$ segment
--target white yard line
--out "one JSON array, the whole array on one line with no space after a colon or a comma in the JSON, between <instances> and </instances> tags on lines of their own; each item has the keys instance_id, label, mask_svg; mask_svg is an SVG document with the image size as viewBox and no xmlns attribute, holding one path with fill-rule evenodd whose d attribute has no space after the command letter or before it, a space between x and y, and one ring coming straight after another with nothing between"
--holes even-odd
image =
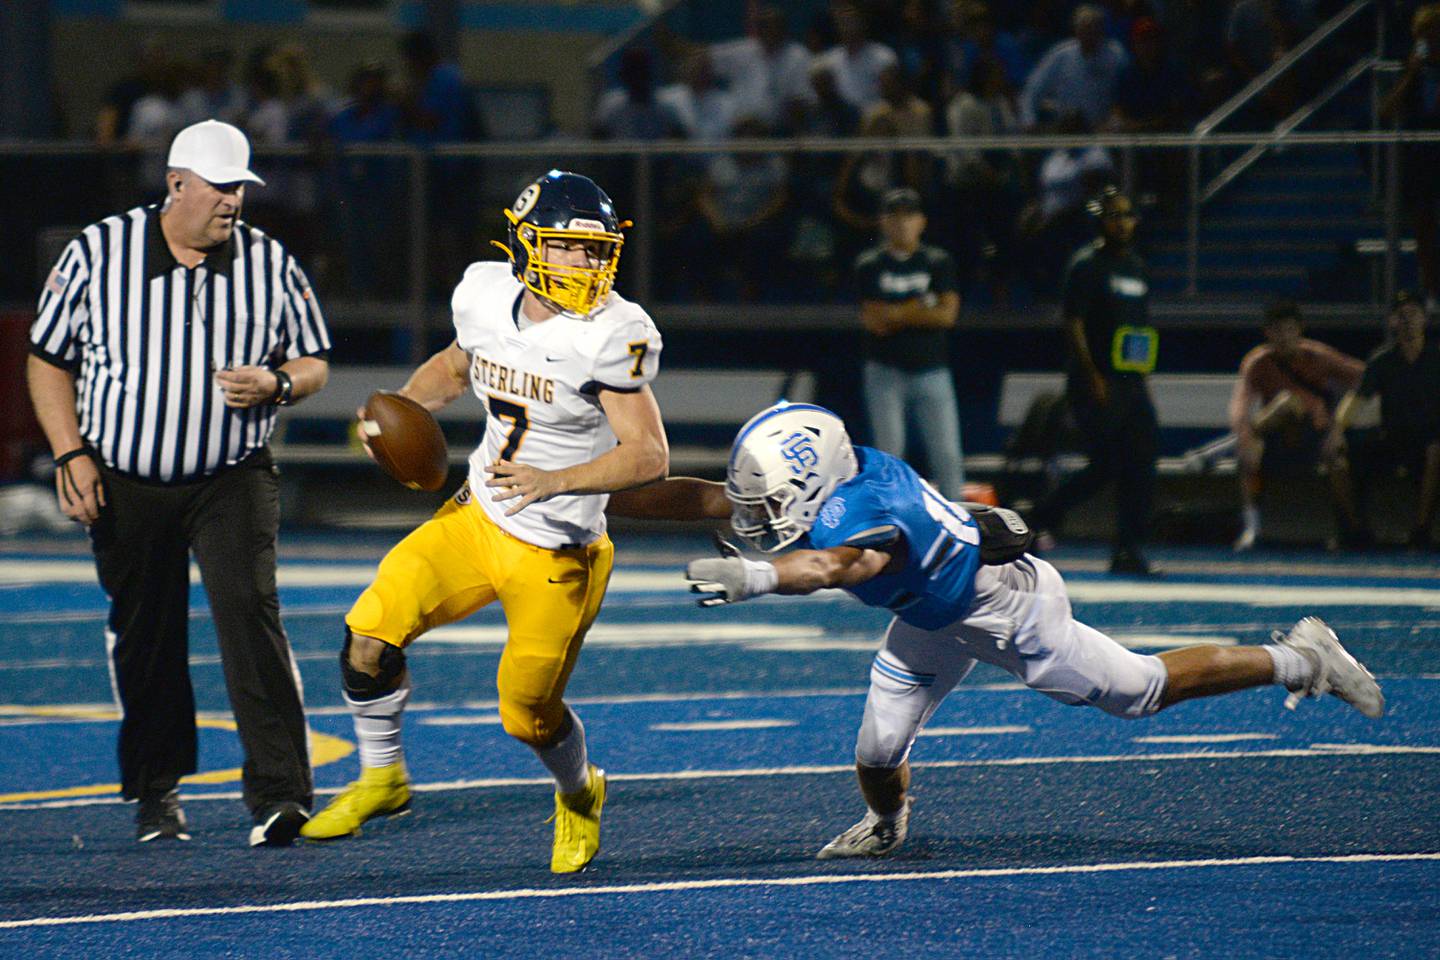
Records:
<instances>
[{"instance_id":1,"label":"white yard line","mask_svg":"<svg viewBox=\"0 0 1440 960\"><path fill-rule=\"evenodd\" d=\"M918 769L937 769L1104 764L1115 764L1274 759L1319 759L1332 760L1385 755L1440 755L1440 746L1423 746L1364 744L1315 744L1308 748L1283 748L1249 751L1223 751L1201 750L1183 752L993 758L916 762L911 765ZM609 781L672 782L727 779L854 774L854 763L721 769L696 769L638 773L608 772ZM553 784L549 777L472 778L410 785L414 793L493 789ZM0 811L52 809L123 803L118 797L69 799L0 805ZM240 799L240 791L183 793L185 801ZM337 794L342 787L316 789L317 795Z\"/></svg>"},{"instance_id":2,"label":"white yard line","mask_svg":"<svg viewBox=\"0 0 1440 960\"><path fill-rule=\"evenodd\" d=\"M755 730L792 727L799 725L797 720L773 718L754 718L727 720L683 722L664 722L649 725L648 730L660 732L710 732L744 730Z\"/></svg>"},{"instance_id":3,"label":"white yard line","mask_svg":"<svg viewBox=\"0 0 1440 960\"><path fill-rule=\"evenodd\" d=\"M1306 864L1351 864L1438 861L1440 852L1298 856L1285 855L1191 860L1139 861L1024 867L984 868L895 873L835 874L769 878L723 878L585 887L530 888L400 896L318 900L219 907L174 908L72 916L40 917L0 922L0 929L11 929L227 916L491 901L543 900L556 898L654 894L706 890L754 888L793 888L850 884L884 884L924 881L982 880L996 878L1254 867Z\"/></svg>"}]
</instances>

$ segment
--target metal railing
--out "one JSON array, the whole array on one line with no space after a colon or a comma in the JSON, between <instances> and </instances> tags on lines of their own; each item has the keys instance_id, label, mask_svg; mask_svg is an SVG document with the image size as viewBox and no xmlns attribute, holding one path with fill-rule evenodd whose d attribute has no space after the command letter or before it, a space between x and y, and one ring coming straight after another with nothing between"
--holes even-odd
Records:
<instances>
[{"instance_id":1,"label":"metal railing","mask_svg":"<svg viewBox=\"0 0 1440 960\"><path fill-rule=\"evenodd\" d=\"M1198 292L1200 216L1202 208L1232 183L1276 145L1286 142L1292 131L1311 117L1358 78L1372 71L1383 55L1385 24L1385 4L1366 0L1354 0L1212 112L1197 123L1193 130L1195 140L1190 149L1188 170L1190 199L1187 222L1187 293L1194 297ZM1259 141L1202 187L1202 149L1217 142L1212 138L1218 127L1236 117L1329 40L1372 5L1376 13L1376 51L1373 56L1361 59L1308 103L1277 124L1269 140ZM1378 82L1371 81L1371 125L1376 126L1379 100Z\"/></svg>"},{"instance_id":2,"label":"metal railing","mask_svg":"<svg viewBox=\"0 0 1440 960\"><path fill-rule=\"evenodd\" d=\"M851 155L923 154L939 160L966 150L1038 157L1050 151L1101 147L1120 155L1134 151L1142 164L1150 154L1193 152L1200 147L1251 150L1282 142L1295 151L1335 145L1385 147L1391 164L1381 190L1386 212L1384 294L1393 290L1399 249L1398 145L1440 142L1440 133L1385 131L1299 131L1297 122L1280 130L1146 135L1002 136L963 139L935 138L744 140L721 142L606 142L572 141L447 145L428 152L408 145L375 145L330 152L321 158L302 147L256 148L255 168L268 176L277 168L303 172L327 190L348 164L369 160L388 164L372 185L389 200L391 218L378 237L386 266L396 283L381 295L340 296L346 284L318 288L329 311L382 327L407 326L415 336L410 349L421 352L429 324L443 323L448 284L454 284L466 262L488 255L483 240L502 235L498 209L508 203L528 178L554 165L607 169L625 182L625 214L635 221L622 268L622 288L637 299L674 314L743 326L747 321L762 325L784 316L804 325L824 325L837 311L814 305L748 305L740 312L712 299L686 304L657 297L665 290L668 244L654 227L671 208L677 164L694 170L698 161L721 155L778 155L794 162L820 157L838 162ZM0 159L13 190L40 184L60 164L100 164L107 155L88 143L0 141ZM44 228L74 228L145 199L133 191L106 207L97 199L83 213L52 215L48 204L33 215L46 218L20 233L12 223L0 240L10 261ZM309 227L327 243L343 246L354 206L374 202L361 182L341 203L324 202L313 209ZM458 216L469 221L477 242L439 271L442 287L435 287L438 233ZM449 161L474 174L481 195L461 211L443 193L457 172L443 166ZM11 302L33 302L34 272L19 291L5 294ZM1198 190L1183 215L1199 217ZM1382 301L1381 289L1362 297L1367 304ZM935 211L932 221L969 212ZM277 224L275 234L295 247L286 230ZM1205 293L1203 273L1189 289ZM357 266L331 251L341 268ZM1371 239L1378 226L1350 239ZM1344 75L1352 80L1361 68L1359 63ZM704 270L708 264L688 263L686 269ZM257 190L246 203L254 205L263 194ZM1189 315L1174 303L1162 308ZM36 264L38 274L48 270L49 262Z\"/></svg>"}]
</instances>

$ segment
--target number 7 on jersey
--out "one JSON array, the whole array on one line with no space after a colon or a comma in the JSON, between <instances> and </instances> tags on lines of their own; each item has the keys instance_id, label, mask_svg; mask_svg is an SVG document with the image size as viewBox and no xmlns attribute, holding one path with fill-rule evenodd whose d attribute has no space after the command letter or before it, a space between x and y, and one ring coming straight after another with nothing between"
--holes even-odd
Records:
<instances>
[{"instance_id":1,"label":"number 7 on jersey","mask_svg":"<svg viewBox=\"0 0 1440 960\"><path fill-rule=\"evenodd\" d=\"M525 406L490 395L487 403L492 416L511 423L511 428L499 456L499 460L511 460L520 447L523 437L529 426L528 411Z\"/></svg>"}]
</instances>

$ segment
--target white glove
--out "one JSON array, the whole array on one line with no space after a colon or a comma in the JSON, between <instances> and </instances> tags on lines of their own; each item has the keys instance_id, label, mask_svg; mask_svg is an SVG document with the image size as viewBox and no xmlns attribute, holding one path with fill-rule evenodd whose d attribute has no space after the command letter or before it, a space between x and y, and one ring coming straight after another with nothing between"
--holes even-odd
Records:
<instances>
[{"instance_id":1,"label":"white glove","mask_svg":"<svg viewBox=\"0 0 1440 960\"><path fill-rule=\"evenodd\" d=\"M715 542L721 557L694 560L687 564L685 576L692 592L703 596L696 602L703 607L736 602L773 591L778 585L778 574L772 563L750 561L741 556L738 549L726 541L717 532Z\"/></svg>"}]
</instances>

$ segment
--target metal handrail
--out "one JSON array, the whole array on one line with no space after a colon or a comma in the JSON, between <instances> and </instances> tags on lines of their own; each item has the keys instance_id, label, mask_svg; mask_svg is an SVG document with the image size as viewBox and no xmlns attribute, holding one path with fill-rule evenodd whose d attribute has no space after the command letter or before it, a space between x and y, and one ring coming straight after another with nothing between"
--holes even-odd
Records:
<instances>
[{"instance_id":1,"label":"metal handrail","mask_svg":"<svg viewBox=\"0 0 1440 960\"><path fill-rule=\"evenodd\" d=\"M1204 137L1262 92L1328 37L1345 25L1363 9L1371 4L1372 0L1356 0L1313 32L1302 42L1252 80L1243 88L1209 115L1196 124L1194 132L1197 136Z\"/></svg>"},{"instance_id":2,"label":"metal handrail","mask_svg":"<svg viewBox=\"0 0 1440 960\"><path fill-rule=\"evenodd\" d=\"M523 142L442 144L429 150L403 143L354 145L334 150L337 156L412 158L416 157L485 158L604 156L658 157L721 153L853 153L878 151L925 151L942 153L960 149L1042 151L1096 146L1111 149L1177 149L1195 146L1218 147L1246 147L1275 141L1274 131L1211 133L1201 139L1192 133L1148 134L1025 135L961 137L745 139L714 141L676 140L639 141L544 140ZM1440 142L1440 131L1378 131L1290 132L1284 142L1304 146ZM99 147L87 140L0 140L0 156L73 156L103 154L130 155L146 152L143 148L120 150ZM251 152L258 157L274 156L311 157L316 151L305 146L254 144Z\"/></svg>"},{"instance_id":3,"label":"metal handrail","mask_svg":"<svg viewBox=\"0 0 1440 960\"><path fill-rule=\"evenodd\" d=\"M1310 34L1307 38L1196 125L1193 131L1194 141L1190 148L1188 176L1189 188L1189 206L1187 220L1187 295L1194 296L1198 291L1200 212L1202 206L1263 154L1265 145L1257 141L1242 159L1243 165L1232 164L1218 179L1202 192L1200 181L1201 147L1208 142L1218 146L1223 142L1214 130L1272 84L1318 46L1370 5L1370 0L1356 0ZM1376 4L1377 58L1382 48L1385 19L1384 4ZM1282 134L1297 143L1300 135L1292 134L1293 125ZM1342 142L1363 142L1351 136ZM1372 89L1372 104L1378 94Z\"/></svg>"},{"instance_id":4,"label":"metal handrail","mask_svg":"<svg viewBox=\"0 0 1440 960\"><path fill-rule=\"evenodd\" d=\"M1208 202L1261 158L1267 149L1276 144L1286 141L1293 130L1312 116L1373 67L1378 60L1373 56L1367 56L1359 61L1315 97L1277 125L1266 141L1255 144L1222 171L1202 190L1199 199L1201 206ZM1347 137L1346 142L1355 142Z\"/></svg>"},{"instance_id":5,"label":"metal handrail","mask_svg":"<svg viewBox=\"0 0 1440 960\"><path fill-rule=\"evenodd\" d=\"M586 58L586 72L597 70L612 56L680 5L686 0L664 0L660 8L633 23L627 28L609 38L591 51Z\"/></svg>"}]
</instances>

